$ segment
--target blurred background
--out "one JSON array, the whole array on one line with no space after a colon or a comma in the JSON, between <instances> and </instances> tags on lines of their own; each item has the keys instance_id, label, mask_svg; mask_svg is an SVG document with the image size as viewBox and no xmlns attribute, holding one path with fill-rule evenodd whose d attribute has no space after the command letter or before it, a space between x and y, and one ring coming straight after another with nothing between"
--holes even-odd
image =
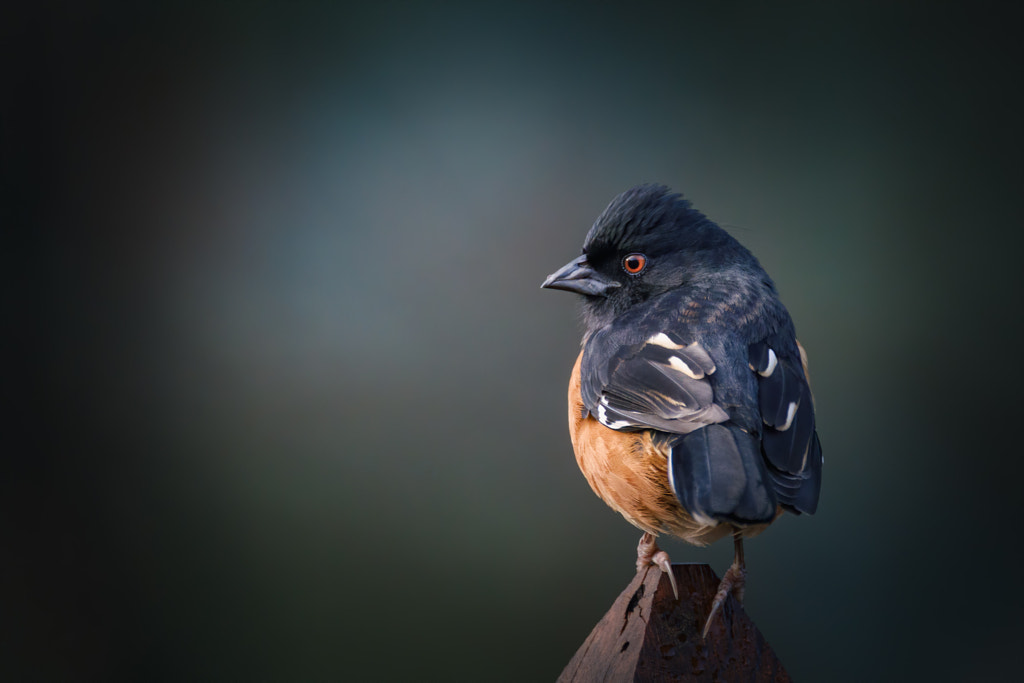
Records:
<instances>
[{"instance_id":1,"label":"blurred background","mask_svg":"<svg viewBox=\"0 0 1024 683\"><path fill-rule=\"evenodd\" d=\"M1007 680L1024 665L1019 575L1022 456L1016 433L1021 407L1022 48L1016 18L975 4L803 4L784 9L757 3L451 3L91 2L4 9L2 115L4 376L0 676L6 680L553 680L632 576L638 533L593 495L575 465L565 423L565 388L581 333L573 296L538 289L545 276L576 255L592 221L616 194L641 181L670 184L752 249L775 279L810 356L826 464L819 514L785 518L748 545L748 611L797 681ZM668 542L675 562L708 562L721 575L732 557L728 542L703 550Z\"/></svg>"}]
</instances>

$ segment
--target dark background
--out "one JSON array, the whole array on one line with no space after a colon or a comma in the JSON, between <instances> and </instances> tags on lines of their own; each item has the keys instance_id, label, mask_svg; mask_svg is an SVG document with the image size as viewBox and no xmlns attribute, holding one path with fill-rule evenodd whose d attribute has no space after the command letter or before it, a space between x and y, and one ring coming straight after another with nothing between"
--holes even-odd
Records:
<instances>
[{"instance_id":1,"label":"dark background","mask_svg":"<svg viewBox=\"0 0 1024 683\"><path fill-rule=\"evenodd\" d=\"M212 3L169 5L41 3L33 10L3 10L2 112L4 377L0 677L71 680L553 680L632 574L637 532L596 499L575 467L565 423L564 391L580 335L572 296L537 289L545 276L577 254L587 227L615 194L638 182L661 181L684 193L755 252L775 279L810 354L826 463L821 507L815 517L785 518L748 546L748 610L797 681L1004 680L1024 666L1019 582L1021 494L1020 198L1024 175L1020 23L1010 14L971 4L798 5L710 3L510 3L503 10L472 3ZM709 562L721 574L730 560L728 543L704 551L669 542L674 561Z\"/></svg>"}]
</instances>

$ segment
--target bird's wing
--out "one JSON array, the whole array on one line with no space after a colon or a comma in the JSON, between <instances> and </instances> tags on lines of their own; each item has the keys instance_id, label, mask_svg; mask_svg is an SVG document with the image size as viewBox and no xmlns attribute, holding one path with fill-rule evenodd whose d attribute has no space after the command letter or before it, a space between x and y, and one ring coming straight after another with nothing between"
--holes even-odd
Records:
<instances>
[{"instance_id":1,"label":"bird's wing","mask_svg":"<svg viewBox=\"0 0 1024 683\"><path fill-rule=\"evenodd\" d=\"M784 344L781 339L769 338L749 346L749 368L757 375L758 393L758 405L764 427L762 438L762 451L768 467L768 473L780 503L790 511L813 513L817 506L821 480L822 458L820 443L816 434L814 406L806 370L806 356L799 344Z\"/></svg>"},{"instance_id":2,"label":"bird's wing","mask_svg":"<svg viewBox=\"0 0 1024 683\"><path fill-rule=\"evenodd\" d=\"M707 377L716 371L715 365L705 349L695 341L688 342L674 332L660 332L637 344L616 345L613 339L595 338L588 345L581 380L581 392L584 405L603 425L615 430L652 429L685 435L707 425L726 421L730 417L722 407L714 403L713 389Z\"/></svg>"}]
</instances>

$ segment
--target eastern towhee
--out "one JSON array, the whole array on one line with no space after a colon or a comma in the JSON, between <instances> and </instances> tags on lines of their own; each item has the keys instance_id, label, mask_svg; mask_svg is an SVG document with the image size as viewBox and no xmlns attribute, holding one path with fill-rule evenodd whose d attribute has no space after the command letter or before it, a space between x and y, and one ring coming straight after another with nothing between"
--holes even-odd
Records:
<instances>
[{"instance_id":1,"label":"eastern towhee","mask_svg":"<svg viewBox=\"0 0 1024 683\"><path fill-rule=\"evenodd\" d=\"M569 426L578 465L596 494L644 533L638 547L638 570L655 563L668 574L678 595L668 556L654 541L662 532L704 546L732 532L736 556L720 585L704 629L704 636L729 592L742 600L745 577L742 538L757 535L783 512L813 514L818 502L823 462L803 349L796 340L794 326L770 278L750 252L680 196L661 185L640 185L614 198L586 235L581 255L547 278L542 287L582 294L585 332L569 385Z\"/></svg>"}]
</instances>

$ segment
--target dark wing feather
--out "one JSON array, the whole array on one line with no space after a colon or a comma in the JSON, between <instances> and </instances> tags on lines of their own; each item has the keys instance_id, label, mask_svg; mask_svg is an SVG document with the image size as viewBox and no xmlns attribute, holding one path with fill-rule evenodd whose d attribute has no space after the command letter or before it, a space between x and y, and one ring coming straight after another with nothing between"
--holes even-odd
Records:
<instances>
[{"instance_id":1,"label":"dark wing feather","mask_svg":"<svg viewBox=\"0 0 1024 683\"><path fill-rule=\"evenodd\" d=\"M715 372L715 366L707 352L696 342L685 343L677 334L658 333L641 343L616 347L603 339L592 340L588 348L595 351L585 355L581 387L583 402L591 414L607 427L619 430L651 428L672 433L688 433L706 425L725 421L729 416L722 407L714 403L714 393L707 376Z\"/></svg>"},{"instance_id":2,"label":"dark wing feather","mask_svg":"<svg viewBox=\"0 0 1024 683\"><path fill-rule=\"evenodd\" d=\"M749 345L749 366L758 376L758 402L764 427L762 450L768 465L768 471L780 503L793 512L813 513L816 509L820 488L822 459L820 445L815 429L815 419L813 401L800 356L794 340L789 353L782 339L771 339Z\"/></svg>"}]
</instances>

